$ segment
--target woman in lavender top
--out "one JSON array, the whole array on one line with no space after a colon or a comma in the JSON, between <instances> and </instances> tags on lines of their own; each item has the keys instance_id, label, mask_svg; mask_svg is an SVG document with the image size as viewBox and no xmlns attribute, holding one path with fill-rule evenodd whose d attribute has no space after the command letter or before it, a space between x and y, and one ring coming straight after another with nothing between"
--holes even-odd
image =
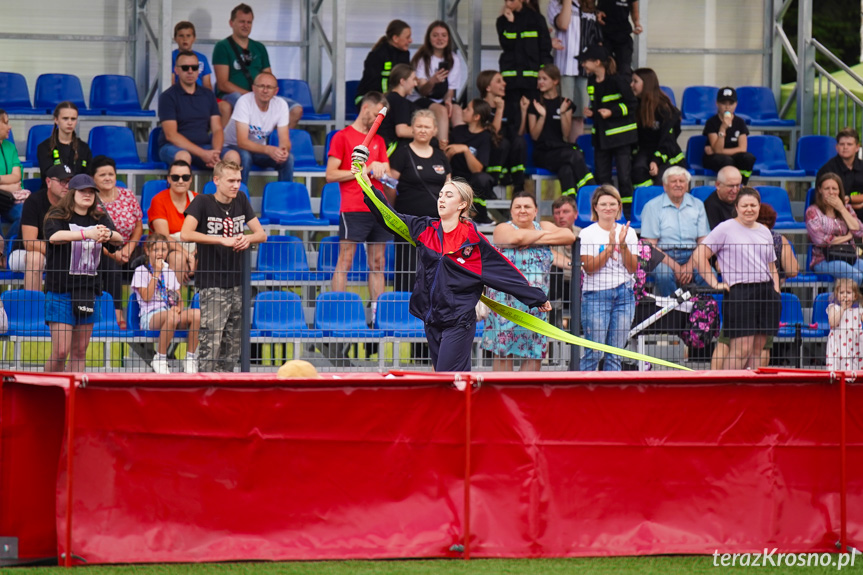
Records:
<instances>
[{"instance_id":1,"label":"woman in lavender top","mask_svg":"<svg viewBox=\"0 0 863 575\"><path fill-rule=\"evenodd\" d=\"M761 352L768 336L775 335L778 330L781 307L780 288L772 237L768 228L757 222L761 203L760 195L757 190L747 187L740 190L735 202L737 216L716 226L703 241L693 256L697 269L711 287L727 292L723 304L723 332L729 336L729 353L721 366L725 369L755 369L761 366ZM722 273L722 282L718 280L708 261L715 253Z\"/></svg>"}]
</instances>

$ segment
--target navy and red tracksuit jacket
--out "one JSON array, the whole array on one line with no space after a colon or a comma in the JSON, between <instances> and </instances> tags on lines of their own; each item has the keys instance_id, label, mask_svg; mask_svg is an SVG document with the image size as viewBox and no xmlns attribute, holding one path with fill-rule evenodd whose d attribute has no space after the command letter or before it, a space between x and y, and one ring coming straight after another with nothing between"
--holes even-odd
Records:
<instances>
[{"instance_id":1,"label":"navy and red tracksuit jacket","mask_svg":"<svg viewBox=\"0 0 863 575\"><path fill-rule=\"evenodd\" d=\"M543 290L530 286L523 274L480 233L472 222L462 222L458 225L469 227L467 238L455 252L442 253L443 235L440 219L424 216L414 216L400 214L392 210L407 225L412 239L416 242L418 256L417 277L410 301L410 313L428 324L440 327L455 325L469 316L475 319L475 307L486 285L496 290L509 293L530 307L539 307L549 299ZM375 204L364 194L364 201L380 224L386 226ZM375 193L382 202L388 203L382 193L375 188Z\"/></svg>"}]
</instances>

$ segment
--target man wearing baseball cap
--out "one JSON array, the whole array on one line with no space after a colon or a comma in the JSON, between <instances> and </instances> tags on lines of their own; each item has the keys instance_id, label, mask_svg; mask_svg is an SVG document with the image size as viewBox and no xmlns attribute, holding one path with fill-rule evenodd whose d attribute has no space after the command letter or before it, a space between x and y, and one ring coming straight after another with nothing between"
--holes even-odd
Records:
<instances>
[{"instance_id":1,"label":"man wearing baseball cap","mask_svg":"<svg viewBox=\"0 0 863 575\"><path fill-rule=\"evenodd\" d=\"M24 202L21 220L21 236L16 243L16 248L10 255L8 263L10 270L25 273L24 289L29 290L41 291L46 249L43 232L43 223L48 210L67 194L69 181L73 175L73 170L65 164L54 164L45 173L45 187L30 195Z\"/></svg>"},{"instance_id":2,"label":"man wearing baseball cap","mask_svg":"<svg viewBox=\"0 0 863 575\"><path fill-rule=\"evenodd\" d=\"M725 87L720 89L717 95L717 104L718 114L707 120L702 134L708 138L708 142L704 149L703 166L718 173L724 166L734 166L741 172L743 185L747 184L756 160L755 156L747 151L748 130L743 119L735 115L737 104L737 94L733 87Z\"/></svg>"}]
</instances>

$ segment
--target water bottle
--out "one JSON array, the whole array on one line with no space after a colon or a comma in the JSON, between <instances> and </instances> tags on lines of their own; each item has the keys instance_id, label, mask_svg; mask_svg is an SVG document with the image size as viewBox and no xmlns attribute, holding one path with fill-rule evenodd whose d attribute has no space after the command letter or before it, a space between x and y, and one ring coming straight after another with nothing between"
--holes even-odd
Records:
<instances>
[{"instance_id":1,"label":"water bottle","mask_svg":"<svg viewBox=\"0 0 863 575\"><path fill-rule=\"evenodd\" d=\"M396 189L398 185L398 180L392 177L388 173L380 177L380 182L384 185L389 187L393 189Z\"/></svg>"}]
</instances>

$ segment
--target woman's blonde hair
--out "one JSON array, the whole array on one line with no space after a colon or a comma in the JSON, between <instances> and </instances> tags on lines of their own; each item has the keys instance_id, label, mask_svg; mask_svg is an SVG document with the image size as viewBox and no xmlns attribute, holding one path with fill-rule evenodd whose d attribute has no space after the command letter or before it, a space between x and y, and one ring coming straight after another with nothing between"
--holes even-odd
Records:
<instances>
[{"instance_id":1,"label":"woman's blonde hair","mask_svg":"<svg viewBox=\"0 0 863 575\"><path fill-rule=\"evenodd\" d=\"M459 194L460 200L467 202L467 207L463 209L459 216L460 220L466 220L470 219L470 213L473 208L473 201L474 193L469 183L464 179L460 177L454 177L444 185L451 184L455 187Z\"/></svg>"},{"instance_id":2,"label":"woman's blonde hair","mask_svg":"<svg viewBox=\"0 0 863 575\"><path fill-rule=\"evenodd\" d=\"M437 118L435 114L429 109L419 109L414 112L411 119L411 126L417 118L427 118L432 120L435 129L439 128L438 127Z\"/></svg>"},{"instance_id":3,"label":"woman's blonde hair","mask_svg":"<svg viewBox=\"0 0 863 575\"><path fill-rule=\"evenodd\" d=\"M861 305L861 293L858 285L852 278L839 278L835 280L831 300L837 304L839 301L838 294L840 289L844 287L850 290L854 295L854 307Z\"/></svg>"},{"instance_id":4,"label":"woman's blonde hair","mask_svg":"<svg viewBox=\"0 0 863 575\"><path fill-rule=\"evenodd\" d=\"M621 217L622 209L622 204L621 197L618 190L613 186L606 184L597 188L591 198L591 221L598 221L598 214L596 210L596 207L600 198L604 196L609 196L614 198L618 202L619 210L618 208L617 218Z\"/></svg>"}]
</instances>

